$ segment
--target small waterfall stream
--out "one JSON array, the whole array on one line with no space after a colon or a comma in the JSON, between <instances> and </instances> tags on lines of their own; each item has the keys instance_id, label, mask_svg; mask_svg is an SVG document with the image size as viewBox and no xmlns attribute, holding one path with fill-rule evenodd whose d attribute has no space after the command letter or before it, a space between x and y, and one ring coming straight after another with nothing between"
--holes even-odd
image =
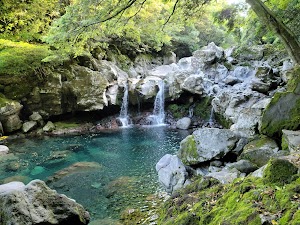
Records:
<instances>
[{"instance_id":1,"label":"small waterfall stream","mask_svg":"<svg viewBox=\"0 0 300 225\"><path fill-rule=\"evenodd\" d=\"M128 98L129 100L128 93L128 84L125 84L124 87L124 93L122 101L121 109L120 114L118 118L122 124L122 127L129 127L131 125L129 116L128 111Z\"/></svg>"},{"instance_id":2,"label":"small waterfall stream","mask_svg":"<svg viewBox=\"0 0 300 225\"><path fill-rule=\"evenodd\" d=\"M211 108L210 117L208 123L211 127L214 123L214 119L215 121L214 116L214 111L213 107Z\"/></svg>"},{"instance_id":3,"label":"small waterfall stream","mask_svg":"<svg viewBox=\"0 0 300 225\"><path fill-rule=\"evenodd\" d=\"M164 122L165 117L164 104L164 81L162 80L158 83L159 89L155 99L154 106L153 114L148 117L148 118L151 123L151 125L165 125Z\"/></svg>"}]
</instances>

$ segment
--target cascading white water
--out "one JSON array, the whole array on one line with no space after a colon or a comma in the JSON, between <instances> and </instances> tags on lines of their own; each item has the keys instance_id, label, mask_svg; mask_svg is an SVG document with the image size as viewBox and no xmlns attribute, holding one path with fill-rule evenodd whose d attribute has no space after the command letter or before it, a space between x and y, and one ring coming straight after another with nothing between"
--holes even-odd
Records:
<instances>
[{"instance_id":1,"label":"cascading white water","mask_svg":"<svg viewBox=\"0 0 300 225\"><path fill-rule=\"evenodd\" d=\"M124 87L124 93L122 101L121 109L120 114L118 118L122 124L122 127L129 127L131 125L130 122L128 111L128 84L125 84Z\"/></svg>"},{"instance_id":2,"label":"cascading white water","mask_svg":"<svg viewBox=\"0 0 300 225\"><path fill-rule=\"evenodd\" d=\"M208 122L211 127L214 123L214 111L213 106L211 109L209 121Z\"/></svg>"},{"instance_id":3,"label":"cascading white water","mask_svg":"<svg viewBox=\"0 0 300 225\"><path fill-rule=\"evenodd\" d=\"M153 114L148 117L151 123L151 125L165 125L164 122L165 117L164 106L164 81L162 80L158 83L159 89L155 99L154 106Z\"/></svg>"}]
</instances>

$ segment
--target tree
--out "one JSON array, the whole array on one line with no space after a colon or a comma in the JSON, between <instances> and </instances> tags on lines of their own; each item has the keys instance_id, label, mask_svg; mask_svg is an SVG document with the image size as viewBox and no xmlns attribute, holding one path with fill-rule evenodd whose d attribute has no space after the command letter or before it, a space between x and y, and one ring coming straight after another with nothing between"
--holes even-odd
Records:
<instances>
[{"instance_id":1,"label":"tree","mask_svg":"<svg viewBox=\"0 0 300 225\"><path fill-rule=\"evenodd\" d=\"M295 34L277 17L274 14L261 0L246 0L246 2L250 5L252 9L257 15L261 20L264 23L273 30L275 34L279 37L285 46L286 49L293 60L296 64L300 64L300 44Z\"/></svg>"}]
</instances>

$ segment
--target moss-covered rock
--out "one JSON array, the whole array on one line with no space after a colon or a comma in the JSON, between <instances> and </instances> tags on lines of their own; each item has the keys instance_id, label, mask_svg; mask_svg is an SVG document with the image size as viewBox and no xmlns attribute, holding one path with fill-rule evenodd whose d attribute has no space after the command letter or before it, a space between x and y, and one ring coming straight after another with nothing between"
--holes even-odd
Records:
<instances>
[{"instance_id":1,"label":"moss-covered rock","mask_svg":"<svg viewBox=\"0 0 300 225\"><path fill-rule=\"evenodd\" d=\"M200 101L196 102L194 110L194 115L200 117L200 118L205 120L209 120L211 112L211 108L212 108L211 104L212 98L208 97L203 97L205 98L201 98Z\"/></svg>"},{"instance_id":2,"label":"moss-covered rock","mask_svg":"<svg viewBox=\"0 0 300 225\"><path fill-rule=\"evenodd\" d=\"M279 149L275 141L265 136L263 136L260 138L252 141L247 144L243 149L243 151L239 157L239 159L243 159L248 160L256 165L260 167L264 165L268 162L270 158L275 156Z\"/></svg>"},{"instance_id":3,"label":"moss-covered rock","mask_svg":"<svg viewBox=\"0 0 300 225\"><path fill-rule=\"evenodd\" d=\"M300 67L295 67L291 72L290 70L291 76L290 74L291 79L288 82L288 88L286 92L277 92L273 97L270 103L264 111L262 117L261 121L260 132L269 136L281 136L281 131L284 129L292 130L296 130L300 125Z\"/></svg>"},{"instance_id":4,"label":"moss-covered rock","mask_svg":"<svg viewBox=\"0 0 300 225\"><path fill-rule=\"evenodd\" d=\"M181 159L184 164L197 164L198 160L197 162L198 157L197 148L195 140L193 135L190 135L185 138L185 139L181 141L180 146L180 150L178 154L179 158Z\"/></svg>"},{"instance_id":5,"label":"moss-covered rock","mask_svg":"<svg viewBox=\"0 0 300 225\"><path fill-rule=\"evenodd\" d=\"M273 183L277 185L283 185L291 182L293 177L293 175L297 174L298 170L298 168L287 160L283 159L273 159L271 160L270 160L264 172L264 176L263 177L266 182Z\"/></svg>"}]
</instances>

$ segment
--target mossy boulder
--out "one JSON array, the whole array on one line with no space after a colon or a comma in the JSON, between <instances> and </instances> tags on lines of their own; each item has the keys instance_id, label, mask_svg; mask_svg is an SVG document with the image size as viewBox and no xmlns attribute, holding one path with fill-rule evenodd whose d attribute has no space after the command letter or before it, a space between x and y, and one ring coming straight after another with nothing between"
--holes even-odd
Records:
<instances>
[{"instance_id":1,"label":"mossy boulder","mask_svg":"<svg viewBox=\"0 0 300 225\"><path fill-rule=\"evenodd\" d=\"M289 183L293 180L293 175L297 174L298 170L298 168L293 164L287 160L286 159L282 159L276 158L278 159L273 159L269 161L266 168L264 172L263 179L264 177L265 182L272 183L278 185L283 185Z\"/></svg>"},{"instance_id":2,"label":"mossy boulder","mask_svg":"<svg viewBox=\"0 0 300 225\"><path fill-rule=\"evenodd\" d=\"M282 130L283 135L282 138L282 149L285 150L289 150L291 152L300 152L300 131L296 131Z\"/></svg>"},{"instance_id":3,"label":"mossy boulder","mask_svg":"<svg viewBox=\"0 0 300 225\"><path fill-rule=\"evenodd\" d=\"M277 153L279 149L275 141L268 137L264 136L261 137L261 138L254 140L250 142L246 145L244 146L243 151L239 157L239 159L249 160L251 162L260 167L264 165L268 162L270 158L274 157Z\"/></svg>"},{"instance_id":4,"label":"mossy boulder","mask_svg":"<svg viewBox=\"0 0 300 225\"><path fill-rule=\"evenodd\" d=\"M194 165L215 159L219 159L221 158L231 151L234 151L239 140L239 138L231 131L227 129L209 128L202 128L204 129L199 129L193 132L193 134L189 136L181 142L180 149L178 155L184 164L189 165Z\"/></svg>"},{"instance_id":5,"label":"mossy boulder","mask_svg":"<svg viewBox=\"0 0 300 225\"><path fill-rule=\"evenodd\" d=\"M289 72L291 78L288 82L288 87L286 92L276 92L271 101L267 107L264 111L261 120L261 124L259 128L260 132L269 136L281 136L281 132L283 129L292 130L296 130L300 125L300 66L293 68L293 70Z\"/></svg>"}]
</instances>

